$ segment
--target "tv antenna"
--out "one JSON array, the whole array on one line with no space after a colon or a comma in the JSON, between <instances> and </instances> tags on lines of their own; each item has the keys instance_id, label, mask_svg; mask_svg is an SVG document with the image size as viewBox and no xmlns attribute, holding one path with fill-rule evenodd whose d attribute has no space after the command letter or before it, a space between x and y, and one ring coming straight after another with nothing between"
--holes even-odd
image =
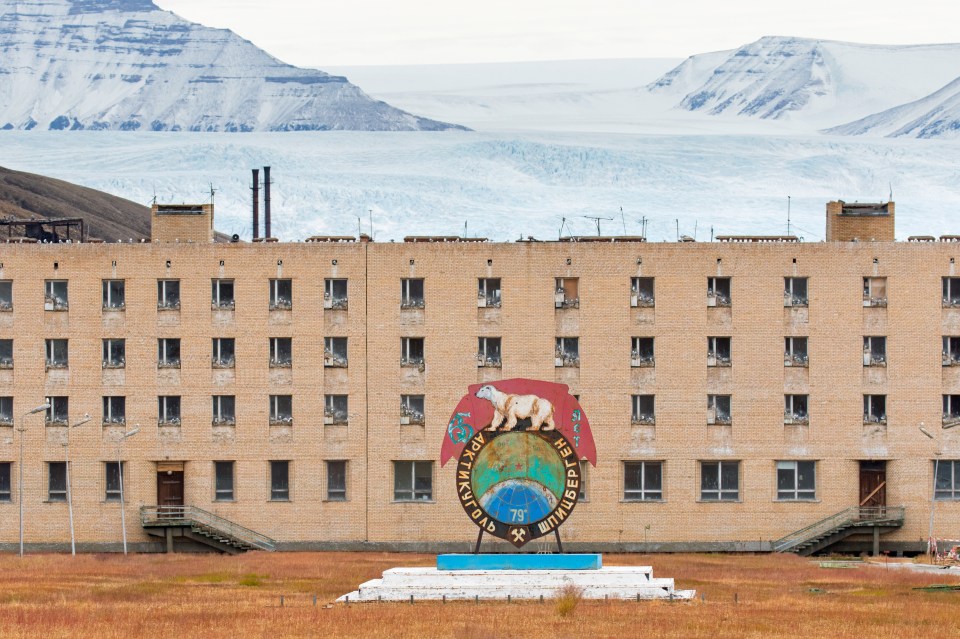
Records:
<instances>
[{"instance_id":1,"label":"tv antenna","mask_svg":"<svg viewBox=\"0 0 960 639\"><path fill-rule=\"evenodd\" d=\"M615 218L609 217L591 216L585 215L581 217L593 220L595 221L597 229L597 237L601 236L601 231L600 224L601 220L611 221Z\"/></svg>"},{"instance_id":2,"label":"tv antenna","mask_svg":"<svg viewBox=\"0 0 960 639\"><path fill-rule=\"evenodd\" d=\"M791 236L791 196L788 195L788 199L787 222L787 236Z\"/></svg>"},{"instance_id":3,"label":"tv antenna","mask_svg":"<svg viewBox=\"0 0 960 639\"><path fill-rule=\"evenodd\" d=\"M211 181L209 191L210 200L210 204L213 205L214 203L215 193L216 193L218 189L215 189L212 183Z\"/></svg>"}]
</instances>

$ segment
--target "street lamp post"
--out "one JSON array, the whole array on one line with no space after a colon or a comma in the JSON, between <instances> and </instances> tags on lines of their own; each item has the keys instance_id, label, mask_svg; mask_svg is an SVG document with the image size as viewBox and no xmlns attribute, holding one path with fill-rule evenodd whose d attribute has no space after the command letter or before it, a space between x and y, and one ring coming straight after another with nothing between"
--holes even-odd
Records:
<instances>
[{"instance_id":1,"label":"street lamp post","mask_svg":"<svg viewBox=\"0 0 960 639\"><path fill-rule=\"evenodd\" d=\"M936 496L936 486L939 467L939 462L942 451L940 449L940 442L934 435L925 428L923 422L919 427L921 433L935 442L938 448L935 454L935 463L932 486L930 515L928 535L928 549L936 558L936 547L933 536L934 519Z\"/></svg>"},{"instance_id":2,"label":"street lamp post","mask_svg":"<svg viewBox=\"0 0 960 639\"><path fill-rule=\"evenodd\" d=\"M123 443L126 439L135 435L139 432L140 428L138 423L132 430L120 435L118 442L118 468L120 495L120 503L123 549L124 555L128 555L125 521L124 494L124 488L122 464L122 449Z\"/></svg>"},{"instance_id":3,"label":"street lamp post","mask_svg":"<svg viewBox=\"0 0 960 639\"><path fill-rule=\"evenodd\" d=\"M25 420L27 416L45 411L50 407L50 403L45 403L25 413L21 417L21 424L19 429L20 439L18 470L19 475L18 482L19 524L19 556L24 557L24 510L23 487L23 464L25 425Z\"/></svg>"},{"instance_id":4,"label":"street lamp post","mask_svg":"<svg viewBox=\"0 0 960 639\"><path fill-rule=\"evenodd\" d=\"M74 517L73 512L71 480L71 470L69 458L70 430L89 422L92 418L86 413L81 420L68 427L66 435L65 448L66 482L69 516L71 540L71 552L74 557L76 555Z\"/></svg>"}]
</instances>

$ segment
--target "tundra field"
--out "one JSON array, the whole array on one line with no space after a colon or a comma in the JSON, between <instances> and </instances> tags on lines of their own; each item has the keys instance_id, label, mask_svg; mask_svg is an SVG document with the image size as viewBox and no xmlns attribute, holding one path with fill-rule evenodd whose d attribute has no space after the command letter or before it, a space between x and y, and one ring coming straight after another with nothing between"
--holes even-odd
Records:
<instances>
[{"instance_id":1,"label":"tundra field","mask_svg":"<svg viewBox=\"0 0 960 639\"><path fill-rule=\"evenodd\" d=\"M675 577L678 587L698 590L695 602L606 602L602 601L498 603L331 604L336 598L393 566L432 565L436 558L426 555L363 553L253 553L235 557L204 555L78 555L0 556L0 637L71 638L191 637L241 639L249 637L364 637L401 638L456 637L460 639L602 637L674 636L687 638L758 637L850 638L917 637L960 637L960 591L923 591L915 588L939 584L960 585L956 573L920 573L896 567L894 560L849 568L823 568L818 562L790 555L629 555L604 557L607 565L652 565L656 575Z\"/></svg>"}]
</instances>

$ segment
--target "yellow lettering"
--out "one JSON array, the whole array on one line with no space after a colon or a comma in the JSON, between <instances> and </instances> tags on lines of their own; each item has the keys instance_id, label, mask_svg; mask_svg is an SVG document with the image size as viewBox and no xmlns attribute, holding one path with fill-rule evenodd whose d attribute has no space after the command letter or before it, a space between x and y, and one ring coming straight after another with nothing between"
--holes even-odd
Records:
<instances>
[{"instance_id":1,"label":"yellow lettering","mask_svg":"<svg viewBox=\"0 0 960 639\"><path fill-rule=\"evenodd\" d=\"M568 490L564 492L564 497L571 500L575 500L577 497L577 491L573 490Z\"/></svg>"},{"instance_id":2,"label":"yellow lettering","mask_svg":"<svg viewBox=\"0 0 960 639\"><path fill-rule=\"evenodd\" d=\"M550 530L550 526L546 520L542 521L538 524L538 529L541 534L545 534L546 533Z\"/></svg>"},{"instance_id":3,"label":"yellow lettering","mask_svg":"<svg viewBox=\"0 0 960 639\"><path fill-rule=\"evenodd\" d=\"M475 509L471 514L471 518L475 520L479 519L482 515L482 510L478 509Z\"/></svg>"},{"instance_id":4,"label":"yellow lettering","mask_svg":"<svg viewBox=\"0 0 960 639\"><path fill-rule=\"evenodd\" d=\"M487 532L494 533L496 528L492 520L487 526L486 528Z\"/></svg>"},{"instance_id":5,"label":"yellow lettering","mask_svg":"<svg viewBox=\"0 0 960 639\"><path fill-rule=\"evenodd\" d=\"M561 456L565 458L571 456L572 454L572 449L569 448L569 446L565 446L565 447L560 449L559 452Z\"/></svg>"}]
</instances>

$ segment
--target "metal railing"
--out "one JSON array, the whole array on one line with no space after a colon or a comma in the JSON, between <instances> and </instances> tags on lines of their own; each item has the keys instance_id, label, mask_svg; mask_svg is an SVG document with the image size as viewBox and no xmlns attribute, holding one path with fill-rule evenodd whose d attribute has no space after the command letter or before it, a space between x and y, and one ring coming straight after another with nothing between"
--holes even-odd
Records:
<instances>
[{"instance_id":1,"label":"metal railing","mask_svg":"<svg viewBox=\"0 0 960 639\"><path fill-rule=\"evenodd\" d=\"M773 542L772 546L773 552L785 552L808 541L825 535L834 530L851 525L869 525L887 521L895 521L902 525L905 514L905 506L889 506L869 507L853 506L823 519Z\"/></svg>"},{"instance_id":2,"label":"metal railing","mask_svg":"<svg viewBox=\"0 0 960 639\"><path fill-rule=\"evenodd\" d=\"M204 510L191 506L142 506L140 510L141 514L141 521L143 526L184 525L203 527L213 532L261 550L272 551L276 550L276 542L268 537Z\"/></svg>"}]
</instances>

